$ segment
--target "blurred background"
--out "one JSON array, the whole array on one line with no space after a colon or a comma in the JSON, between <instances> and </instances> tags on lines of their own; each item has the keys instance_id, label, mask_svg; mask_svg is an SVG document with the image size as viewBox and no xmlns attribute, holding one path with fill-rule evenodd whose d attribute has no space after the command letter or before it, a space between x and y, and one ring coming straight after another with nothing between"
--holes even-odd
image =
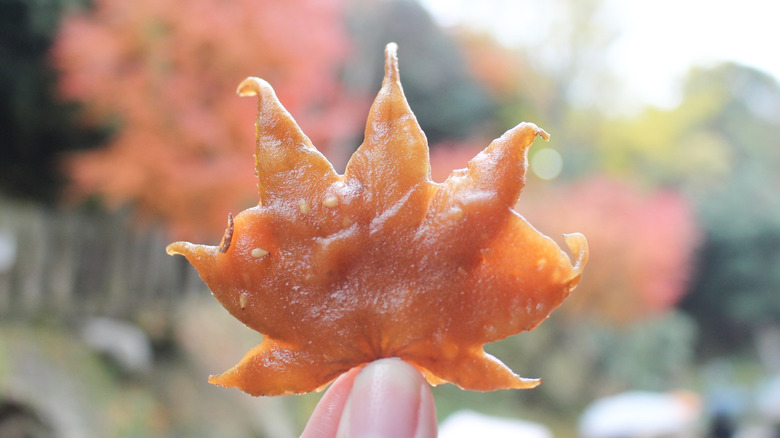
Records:
<instances>
[{"instance_id":1,"label":"blurred background","mask_svg":"<svg viewBox=\"0 0 780 438\"><path fill-rule=\"evenodd\" d=\"M253 163L255 101L236 97L235 86L250 74L268 80L306 133L340 171L361 140L368 108L381 82L384 44L397 41L404 91L430 142L434 180L440 182L503 132L525 119L546 129L553 137L532 147L528 182L516 208L548 236L577 231L589 237L591 261L575 294L538 329L486 347L521 375L545 380L539 388L530 391L466 392L447 384L434 389L443 438L468 430L468 423L508 431L504 436L608 437L653 436L775 437L780 418L780 101L777 9L771 1L740 1L490 0L481 2L433 0L194 0L187 2L148 0L0 0L0 437L292 437L298 435L321 394L260 399L206 384L206 377L229 368L260 338L227 315L183 259L166 256L164 245L179 238L217 244L227 217L257 203Z\"/></svg>"}]
</instances>

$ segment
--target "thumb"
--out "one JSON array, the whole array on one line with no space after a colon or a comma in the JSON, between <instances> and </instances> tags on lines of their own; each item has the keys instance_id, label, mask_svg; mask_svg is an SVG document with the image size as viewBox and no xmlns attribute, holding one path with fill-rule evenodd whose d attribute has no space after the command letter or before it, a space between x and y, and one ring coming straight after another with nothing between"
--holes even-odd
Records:
<instances>
[{"instance_id":1,"label":"thumb","mask_svg":"<svg viewBox=\"0 0 780 438\"><path fill-rule=\"evenodd\" d=\"M371 363L358 373L345 404L343 414L338 424L337 438L353 438L360 437L383 438L436 438L437 430L435 406L430 388L419 371L407 363L396 358L378 360Z\"/></svg>"}]
</instances>

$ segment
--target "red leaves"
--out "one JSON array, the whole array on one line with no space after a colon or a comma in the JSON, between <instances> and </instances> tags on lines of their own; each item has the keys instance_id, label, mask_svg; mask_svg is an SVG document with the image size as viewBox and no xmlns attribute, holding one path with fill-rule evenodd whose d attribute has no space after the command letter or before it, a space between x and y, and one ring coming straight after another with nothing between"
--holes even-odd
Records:
<instances>
[{"instance_id":1,"label":"red leaves","mask_svg":"<svg viewBox=\"0 0 780 438\"><path fill-rule=\"evenodd\" d=\"M325 145L351 132L360 123L355 109L362 106L342 93L333 72L347 51L348 41L339 3L313 0L271 1L237 0L195 0L182 5L175 2L98 0L90 11L66 18L54 51L54 58L62 74L61 90L67 98L83 101L93 121L112 121L119 129L106 149L71 156L67 162L75 195L101 194L110 204L132 203L146 216L165 219L181 237L211 236L224 221L225 212L253 200L251 163L247 161L245 145L253 140L249 122L252 103L232 97L236 81L254 71L274 80L279 94L317 142Z\"/></svg>"},{"instance_id":2,"label":"red leaves","mask_svg":"<svg viewBox=\"0 0 780 438\"><path fill-rule=\"evenodd\" d=\"M578 182L574 185L532 192L520 200L518 209L549 233L567 229L575 225L586 233L592 250L587 279L563 309L563 314L594 317L610 322L627 323L664 311L675 305L684 293L699 236L692 209L682 196L672 191L645 192L614 180L595 178Z\"/></svg>"}]
</instances>

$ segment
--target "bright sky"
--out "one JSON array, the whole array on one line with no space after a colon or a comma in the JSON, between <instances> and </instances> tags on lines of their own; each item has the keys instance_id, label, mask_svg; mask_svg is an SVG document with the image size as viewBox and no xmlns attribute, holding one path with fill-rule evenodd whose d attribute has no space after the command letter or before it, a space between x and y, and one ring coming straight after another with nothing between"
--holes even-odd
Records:
<instances>
[{"instance_id":1,"label":"bright sky","mask_svg":"<svg viewBox=\"0 0 780 438\"><path fill-rule=\"evenodd\" d=\"M675 105L679 81L691 67L711 65L722 60L734 61L754 67L780 78L780 0L604 0L606 5L604 21L618 36L606 55L609 62L626 86L626 95L644 102L661 106ZM442 25L466 24L491 31L499 40L508 45L520 45L539 48L560 14L556 6L560 2L536 0L420 0Z\"/></svg>"}]
</instances>

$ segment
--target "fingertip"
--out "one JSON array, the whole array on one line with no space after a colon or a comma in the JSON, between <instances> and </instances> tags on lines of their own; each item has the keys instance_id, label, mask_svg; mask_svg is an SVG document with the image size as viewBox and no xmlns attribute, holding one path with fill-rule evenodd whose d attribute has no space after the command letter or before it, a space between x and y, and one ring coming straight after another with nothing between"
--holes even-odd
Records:
<instances>
[{"instance_id":1,"label":"fingertip","mask_svg":"<svg viewBox=\"0 0 780 438\"><path fill-rule=\"evenodd\" d=\"M438 428L436 410L433 396L430 385L429 386L424 380L420 386L420 403L418 415L417 429L414 438L436 438Z\"/></svg>"},{"instance_id":2,"label":"fingertip","mask_svg":"<svg viewBox=\"0 0 780 438\"><path fill-rule=\"evenodd\" d=\"M364 436L410 438L431 438L436 436L436 415L431 390L418 370L397 358L377 360L365 367L356 377L345 406L336 437L359 437Z\"/></svg>"},{"instance_id":3,"label":"fingertip","mask_svg":"<svg viewBox=\"0 0 780 438\"><path fill-rule=\"evenodd\" d=\"M353 386L355 378L362 367L355 367L337 378L331 385L320 400L314 410L300 438L332 438L336 436L340 421L348 398Z\"/></svg>"}]
</instances>

